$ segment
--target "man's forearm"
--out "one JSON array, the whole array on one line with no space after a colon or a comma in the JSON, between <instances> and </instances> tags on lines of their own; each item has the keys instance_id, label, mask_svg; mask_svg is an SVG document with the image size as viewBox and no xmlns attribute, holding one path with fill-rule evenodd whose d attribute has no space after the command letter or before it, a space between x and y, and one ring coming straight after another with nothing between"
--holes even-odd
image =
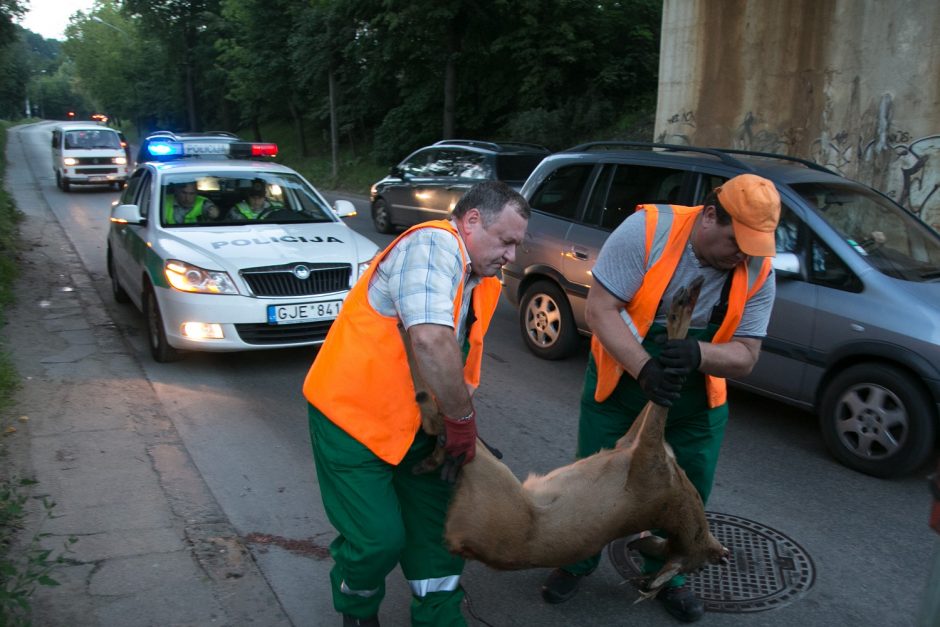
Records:
<instances>
[{"instance_id":1,"label":"man's forearm","mask_svg":"<svg viewBox=\"0 0 940 627\"><path fill-rule=\"evenodd\" d=\"M408 331L417 363L422 377L435 396L441 410L445 415L457 418L469 414L472 408L469 392L464 382L462 357L452 328L443 325L431 324L413 325Z\"/></svg>"},{"instance_id":2,"label":"man's forearm","mask_svg":"<svg viewBox=\"0 0 940 627\"><path fill-rule=\"evenodd\" d=\"M701 372L715 376L736 378L745 376L750 373L756 363L760 351L761 341L753 338L735 338L726 343L715 344L700 342L702 360L699 368Z\"/></svg>"}]
</instances>

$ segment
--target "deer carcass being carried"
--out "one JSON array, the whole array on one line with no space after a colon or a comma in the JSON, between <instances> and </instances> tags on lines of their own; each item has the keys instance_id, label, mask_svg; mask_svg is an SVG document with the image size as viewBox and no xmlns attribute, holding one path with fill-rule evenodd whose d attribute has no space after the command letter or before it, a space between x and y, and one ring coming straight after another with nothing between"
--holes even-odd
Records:
<instances>
[{"instance_id":1,"label":"deer carcass being carried","mask_svg":"<svg viewBox=\"0 0 940 627\"><path fill-rule=\"evenodd\" d=\"M678 464L663 436L668 408L649 402L626 434L617 443L614 449L601 451L543 476L532 475L523 483L478 440L474 459L462 467L448 513L444 536L450 551L500 569L566 566L598 553L606 544L615 539L653 529L664 531L668 540L651 536L644 539L643 552L664 559L665 565L648 584L644 597L652 596L678 572L696 572L707 564L725 562L728 552L709 531L702 500ZM687 289L683 289L671 305L667 327L669 338L685 338L702 281L698 279ZM406 339L424 430L435 435L443 432L442 417L418 373ZM440 464L442 453L421 468L425 470Z\"/></svg>"}]
</instances>

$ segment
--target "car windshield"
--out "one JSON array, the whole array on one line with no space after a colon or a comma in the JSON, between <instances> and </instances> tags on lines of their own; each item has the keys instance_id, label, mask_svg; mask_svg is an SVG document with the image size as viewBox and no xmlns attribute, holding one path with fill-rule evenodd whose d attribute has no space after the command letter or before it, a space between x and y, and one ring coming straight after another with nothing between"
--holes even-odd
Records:
<instances>
[{"instance_id":1,"label":"car windshield","mask_svg":"<svg viewBox=\"0 0 940 627\"><path fill-rule=\"evenodd\" d=\"M790 186L816 209L819 215L843 237L847 243L872 266L886 275L909 281L940 281L940 236L906 210L875 192L854 186L823 183L803 183Z\"/></svg>"},{"instance_id":2,"label":"car windshield","mask_svg":"<svg viewBox=\"0 0 940 627\"><path fill-rule=\"evenodd\" d=\"M242 225L263 222L267 224L288 223L319 223L335 221L333 212L299 176L280 172L250 171L228 172L213 171L204 173L168 173L162 178L161 201L161 223L168 228L184 227Z\"/></svg>"},{"instance_id":3,"label":"car windshield","mask_svg":"<svg viewBox=\"0 0 940 627\"><path fill-rule=\"evenodd\" d=\"M64 145L66 149L122 149L120 139L115 131L105 130L74 130L65 132Z\"/></svg>"}]
</instances>

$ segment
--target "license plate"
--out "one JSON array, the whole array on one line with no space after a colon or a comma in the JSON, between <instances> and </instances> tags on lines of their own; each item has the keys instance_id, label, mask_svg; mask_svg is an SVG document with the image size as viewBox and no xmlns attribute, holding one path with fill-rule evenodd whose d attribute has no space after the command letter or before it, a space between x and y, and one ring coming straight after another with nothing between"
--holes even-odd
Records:
<instances>
[{"instance_id":1,"label":"license plate","mask_svg":"<svg viewBox=\"0 0 940 627\"><path fill-rule=\"evenodd\" d=\"M286 305L269 305L267 309L268 323L276 325L289 324L335 319L340 311L342 301L327 301Z\"/></svg>"},{"instance_id":2,"label":"license plate","mask_svg":"<svg viewBox=\"0 0 940 627\"><path fill-rule=\"evenodd\" d=\"M229 149L228 144L222 143L199 143L194 142L190 143L184 143L184 154L189 155L222 154L227 154Z\"/></svg>"},{"instance_id":3,"label":"license plate","mask_svg":"<svg viewBox=\"0 0 940 627\"><path fill-rule=\"evenodd\" d=\"M91 182L101 182L106 181L109 179L105 176L90 176L88 180Z\"/></svg>"}]
</instances>

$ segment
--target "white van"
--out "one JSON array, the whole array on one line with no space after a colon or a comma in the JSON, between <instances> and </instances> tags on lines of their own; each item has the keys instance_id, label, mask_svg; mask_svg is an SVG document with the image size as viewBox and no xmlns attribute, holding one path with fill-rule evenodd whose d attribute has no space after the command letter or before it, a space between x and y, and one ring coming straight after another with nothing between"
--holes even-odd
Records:
<instances>
[{"instance_id":1,"label":"white van","mask_svg":"<svg viewBox=\"0 0 940 627\"><path fill-rule=\"evenodd\" d=\"M128 167L126 154L117 131L93 122L72 122L58 125L52 131L52 157L57 186L67 192L72 184L88 184L111 185L116 189L121 189L128 176Z\"/></svg>"}]
</instances>

